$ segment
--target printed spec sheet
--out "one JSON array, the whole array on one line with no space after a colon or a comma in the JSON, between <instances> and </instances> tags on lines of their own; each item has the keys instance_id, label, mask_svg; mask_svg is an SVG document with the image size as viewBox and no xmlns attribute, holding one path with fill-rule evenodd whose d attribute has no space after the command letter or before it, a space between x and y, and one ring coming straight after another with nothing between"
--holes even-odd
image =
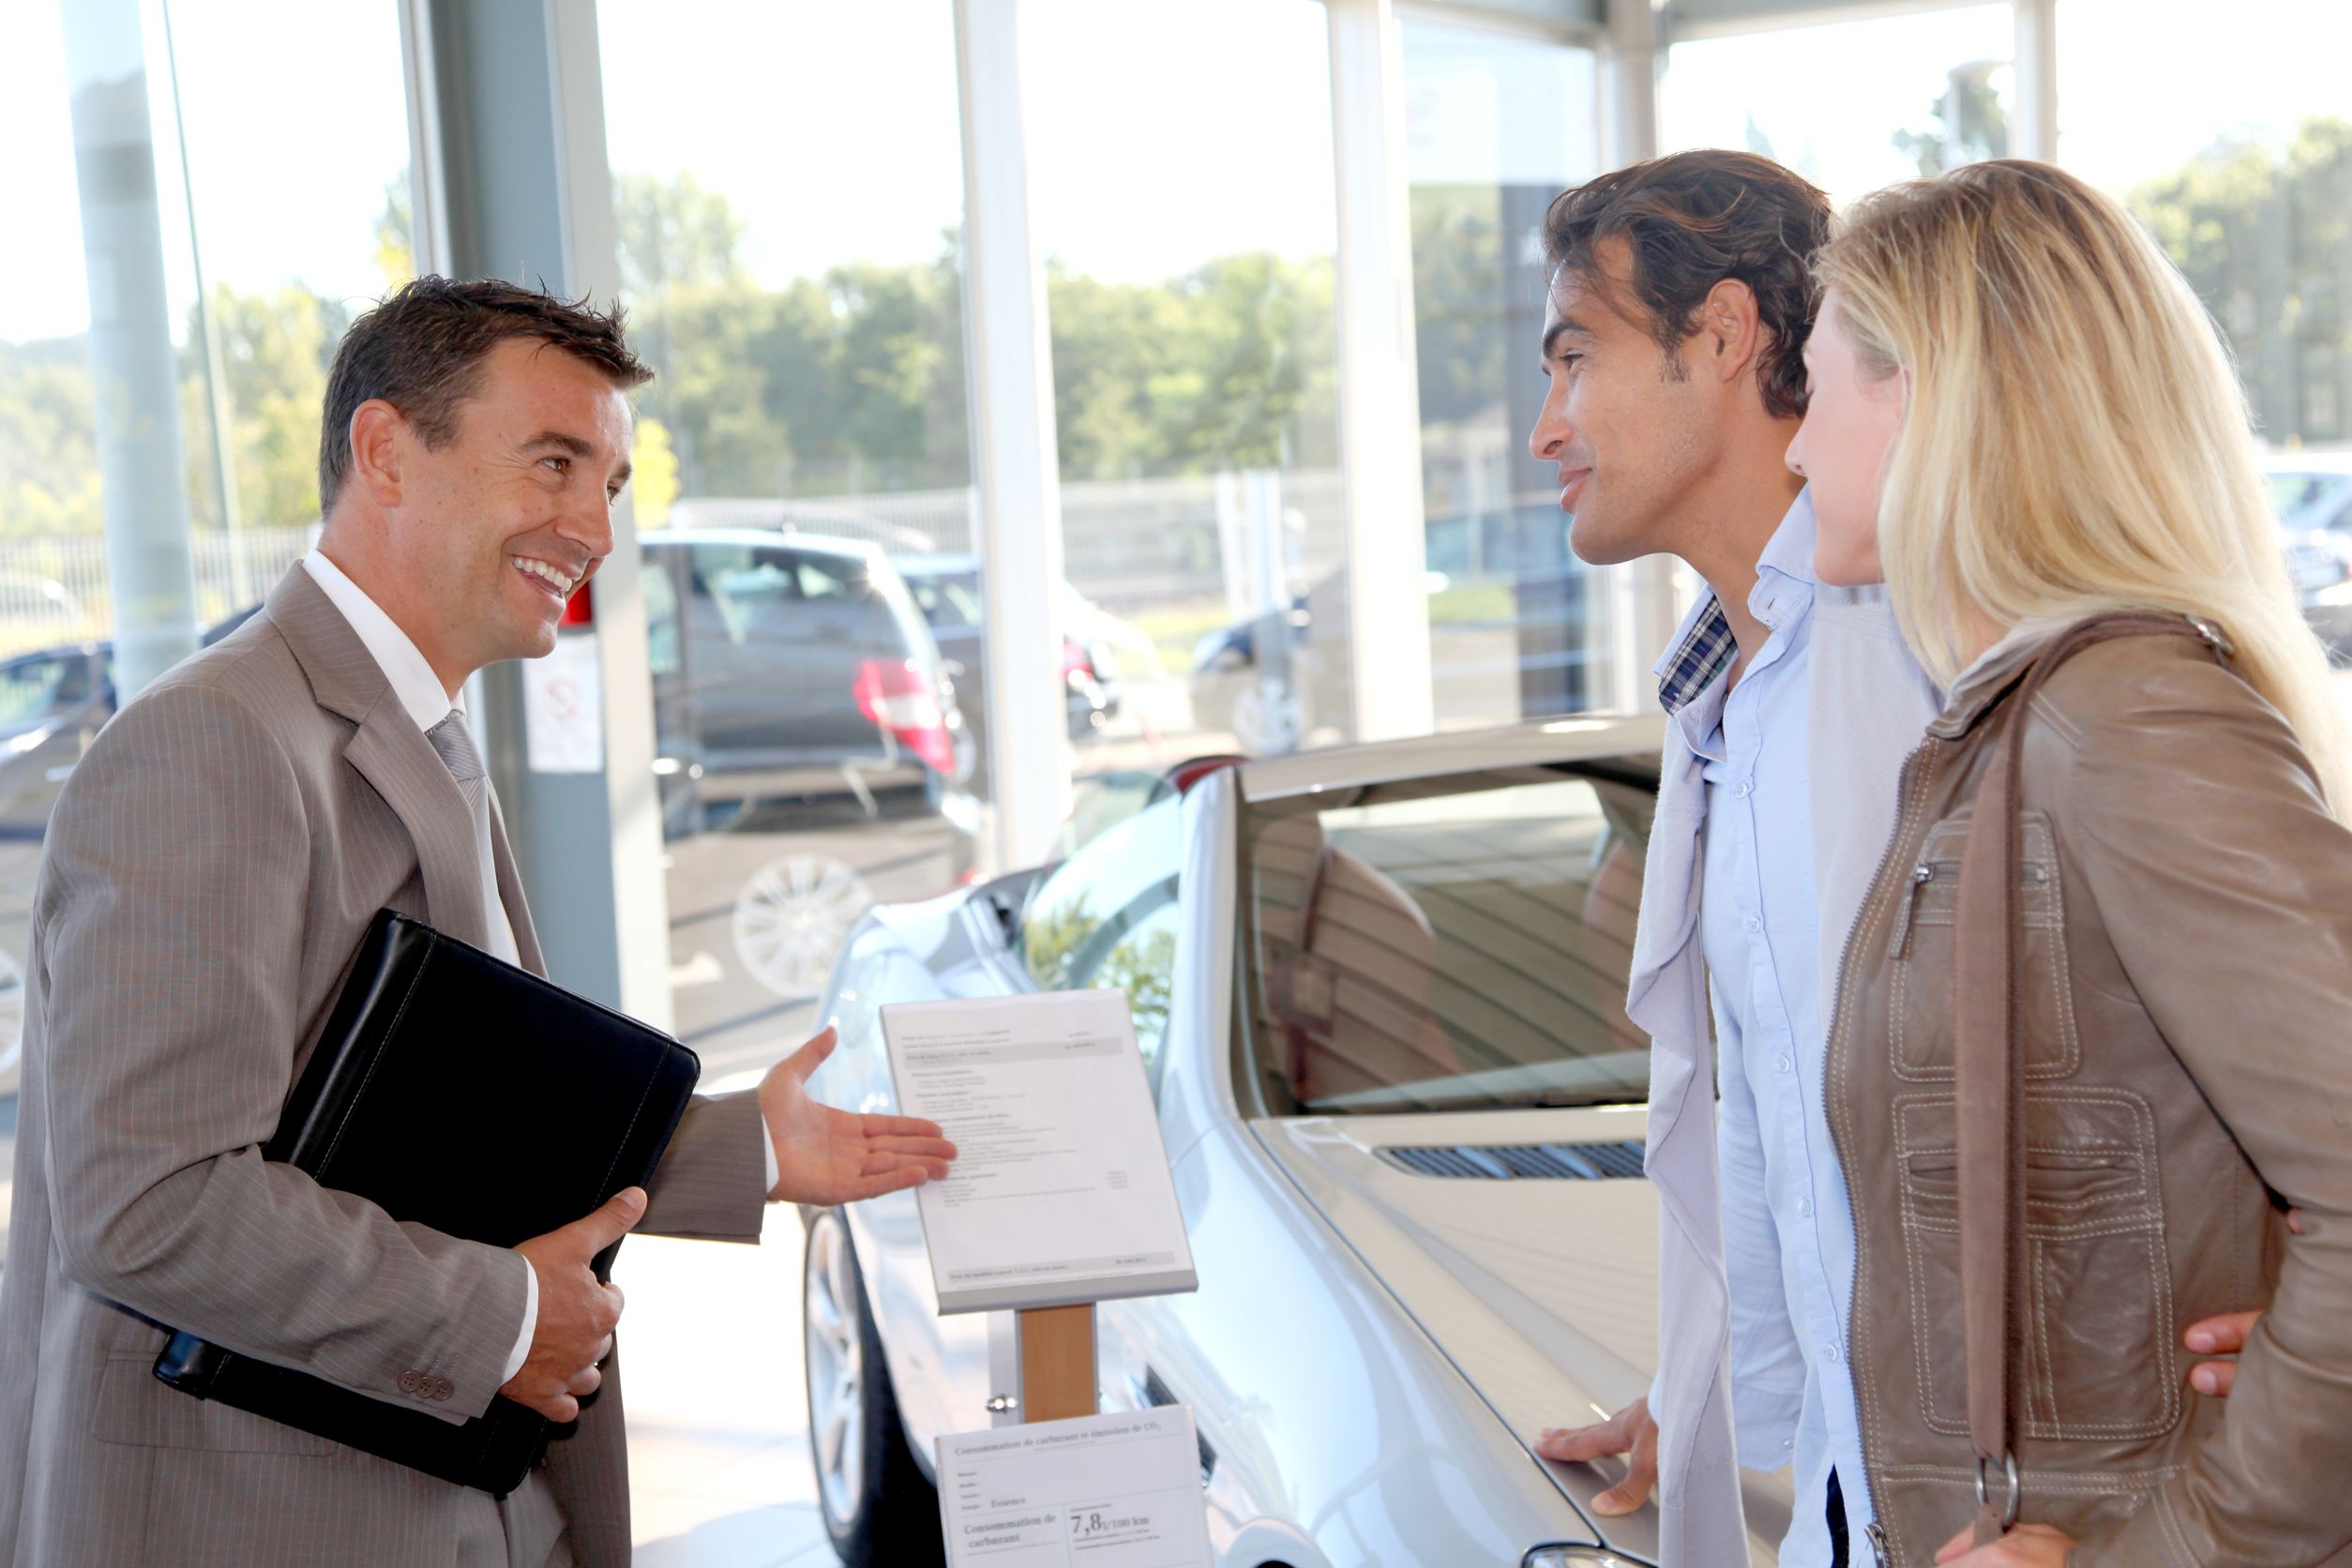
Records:
<instances>
[{"instance_id":1,"label":"printed spec sheet","mask_svg":"<svg viewBox=\"0 0 2352 1568\"><path fill-rule=\"evenodd\" d=\"M938 1476L950 1568L1210 1568L1198 1446L1190 1410L1178 1406L1001 1428L938 1439Z\"/></svg>"},{"instance_id":2,"label":"printed spec sheet","mask_svg":"<svg viewBox=\"0 0 2352 1568\"><path fill-rule=\"evenodd\" d=\"M920 1187L918 1200L942 1313L1048 1306L1190 1290L1198 1287L1184 1228L1124 994L1113 989L884 1005L881 1016L902 1111L939 1123L959 1150L946 1178Z\"/></svg>"}]
</instances>

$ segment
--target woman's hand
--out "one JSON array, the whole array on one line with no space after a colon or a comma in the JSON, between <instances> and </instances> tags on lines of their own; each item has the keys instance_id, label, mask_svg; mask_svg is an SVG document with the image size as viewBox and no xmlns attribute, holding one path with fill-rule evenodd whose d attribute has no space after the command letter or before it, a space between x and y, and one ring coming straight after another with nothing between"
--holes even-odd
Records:
<instances>
[{"instance_id":1,"label":"woman's hand","mask_svg":"<svg viewBox=\"0 0 2352 1568\"><path fill-rule=\"evenodd\" d=\"M1971 1549L1973 1527L1961 1530L1944 1545L1934 1560L1939 1568L2064 1568L2069 1551L2075 1544L2073 1538L2051 1527L2023 1523L1991 1545Z\"/></svg>"}]
</instances>

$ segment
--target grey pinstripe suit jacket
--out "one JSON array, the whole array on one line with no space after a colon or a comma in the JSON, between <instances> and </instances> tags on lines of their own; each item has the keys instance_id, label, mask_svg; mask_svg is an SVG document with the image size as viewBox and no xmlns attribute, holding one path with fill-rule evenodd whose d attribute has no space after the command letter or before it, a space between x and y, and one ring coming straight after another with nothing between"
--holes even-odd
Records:
<instances>
[{"instance_id":1,"label":"grey pinstripe suit jacket","mask_svg":"<svg viewBox=\"0 0 2352 1568\"><path fill-rule=\"evenodd\" d=\"M525 1304L524 1271L515 1255L406 1224L258 1157L374 912L394 907L477 945L485 937L478 867L463 797L340 612L298 565L249 625L162 678L108 724L77 769L54 813L35 899L13 1218L0 1295L0 1563L55 1568L310 1568L325 1564L624 1568L631 1548L618 1357L578 1430L506 1503L164 1387L149 1375L166 1323L394 1403L411 1368L451 1380L455 1396L425 1407L454 1421L480 1413L494 1395ZM642 1229L723 1239L757 1239L764 1160L756 1102L748 1094L696 1100L656 1180ZM497 881L525 965L543 967L504 831L492 807ZM419 1157L431 1157L430 1107L419 1107Z\"/></svg>"}]
</instances>

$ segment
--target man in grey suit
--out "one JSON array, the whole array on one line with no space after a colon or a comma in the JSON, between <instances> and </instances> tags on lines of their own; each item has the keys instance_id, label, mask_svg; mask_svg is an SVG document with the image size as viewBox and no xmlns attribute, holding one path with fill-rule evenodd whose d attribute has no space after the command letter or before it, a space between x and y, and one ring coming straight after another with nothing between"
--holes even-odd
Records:
<instances>
[{"instance_id":1,"label":"man in grey suit","mask_svg":"<svg viewBox=\"0 0 2352 1568\"><path fill-rule=\"evenodd\" d=\"M623 1304L587 1260L626 1229L756 1241L764 1199L837 1204L921 1183L954 1154L932 1123L829 1110L802 1087L833 1043L821 1035L746 1093L695 1100L655 1178L569 1227L506 1251L407 1224L259 1154L321 1030L369 920L387 906L543 972L505 830L455 698L481 666L550 651L565 601L613 547L609 509L629 473L630 388L648 378L610 317L506 284L424 279L400 291L351 328L330 377L320 450L324 537L239 632L179 666L122 710L93 745L56 807L35 899L12 1234L0 1292L0 1563L56 1568L309 1568L313 1565L622 1568L631 1552L623 1414L611 1334ZM578 1427L504 1500L171 1390L150 1376L166 1324L381 1399L461 1422L502 1395ZM430 1107L418 1108L419 1157L433 1157Z\"/></svg>"}]
</instances>

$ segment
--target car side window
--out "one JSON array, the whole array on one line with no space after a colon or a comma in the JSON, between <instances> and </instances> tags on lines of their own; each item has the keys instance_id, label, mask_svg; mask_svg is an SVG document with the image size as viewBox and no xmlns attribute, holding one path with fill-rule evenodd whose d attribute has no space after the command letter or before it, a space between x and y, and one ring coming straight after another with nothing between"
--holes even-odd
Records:
<instances>
[{"instance_id":1,"label":"car side window","mask_svg":"<svg viewBox=\"0 0 2352 1568\"><path fill-rule=\"evenodd\" d=\"M1074 979L1074 987L1119 988L1126 993L1142 1058L1154 1084L1158 1081L1158 1059L1168 1021L1179 914L1179 907L1170 885L1168 897L1129 926L1104 953L1101 962L1091 972Z\"/></svg>"},{"instance_id":2,"label":"car side window","mask_svg":"<svg viewBox=\"0 0 2352 1568\"><path fill-rule=\"evenodd\" d=\"M1127 992L1147 1062L1155 1058L1165 1033L1174 957L1181 863L1181 802L1171 796L1120 822L1083 845L1036 886L1024 909L1017 940L1022 961L1033 983L1041 990L1115 987Z\"/></svg>"},{"instance_id":3,"label":"car side window","mask_svg":"<svg viewBox=\"0 0 2352 1568\"><path fill-rule=\"evenodd\" d=\"M68 692L69 661L80 661L83 656L78 654L19 660L0 671L0 726L21 726L39 720L75 694Z\"/></svg>"},{"instance_id":4,"label":"car side window","mask_svg":"<svg viewBox=\"0 0 2352 1568\"><path fill-rule=\"evenodd\" d=\"M647 619L650 671L656 676L675 674L681 666L680 628L675 590L664 556L648 550L639 574Z\"/></svg>"}]
</instances>

